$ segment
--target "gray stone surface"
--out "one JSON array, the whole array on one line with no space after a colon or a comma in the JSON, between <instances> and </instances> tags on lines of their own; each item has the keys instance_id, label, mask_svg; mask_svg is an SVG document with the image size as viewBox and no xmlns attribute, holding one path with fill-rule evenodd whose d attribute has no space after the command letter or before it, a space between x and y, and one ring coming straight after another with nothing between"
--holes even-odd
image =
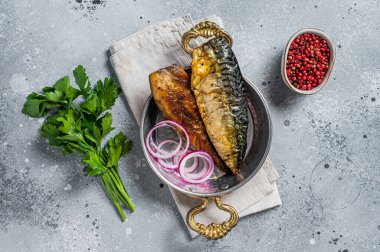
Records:
<instances>
[{"instance_id":1,"label":"gray stone surface","mask_svg":"<svg viewBox=\"0 0 380 252\"><path fill-rule=\"evenodd\" d=\"M0 128L0 251L380 251L380 245L380 104L380 2L375 0L339 1L168 1L94 1L90 0L40 1L12 1L0 0L0 78L1 87ZM127 222L122 223L96 180L84 176L79 156L64 157L56 150L48 146L37 132L43 121L26 117L20 113L26 95L52 83L61 76L69 74L76 64L83 64L93 80L113 74L108 61L108 47L120 39L154 22L189 13L196 19L215 13L223 18L226 28L235 38L234 49L243 71L260 89L269 103L274 126L274 137L270 155L281 176L279 186L284 205L278 208L243 218L235 229L223 240L209 241L203 238L190 239L166 185L161 189L159 180L148 167L139 144L137 125L129 112L124 98L119 99L113 111L117 129L126 132L136 143L132 153L121 161L121 175L137 206L137 213L129 214ZM291 94L278 77L281 53L288 39L295 31L308 27L320 28L330 35L337 45L337 61L328 85L321 92L309 97Z\"/></svg>"}]
</instances>

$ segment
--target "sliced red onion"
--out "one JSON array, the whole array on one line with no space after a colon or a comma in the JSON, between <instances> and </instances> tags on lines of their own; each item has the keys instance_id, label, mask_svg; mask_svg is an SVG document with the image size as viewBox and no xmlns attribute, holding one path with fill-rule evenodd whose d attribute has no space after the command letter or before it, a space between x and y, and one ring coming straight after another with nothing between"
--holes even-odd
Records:
<instances>
[{"instance_id":1,"label":"sliced red onion","mask_svg":"<svg viewBox=\"0 0 380 252\"><path fill-rule=\"evenodd\" d=\"M180 175L186 182L193 183L200 183L204 182L210 178L214 170L214 163L211 157L207 152L201 151L194 151L184 156L181 160L179 164L179 171ZM197 158L199 159L203 158L209 165L208 166L204 166L200 173L196 174L192 174L188 171L186 169L186 162L192 158Z\"/></svg>"},{"instance_id":2,"label":"sliced red onion","mask_svg":"<svg viewBox=\"0 0 380 252\"><path fill-rule=\"evenodd\" d=\"M177 154L178 156L182 155L186 153L190 146L190 141L189 136L185 128L181 125L180 124L170 120L164 120L155 125L156 126L167 126L173 128L173 126L178 128L184 133L186 140L186 144L183 150L179 151ZM179 136L181 140L183 139ZM179 133L176 130L177 134ZM182 147L182 144L181 145Z\"/></svg>"},{"instance_id":3,"label":"sliced red onion","mask_svg":"<svg viewBox=\"0 0 380 252\"><path fill-rule=\"evenodd\" d=\"M146 143L148 151L152 154L151 155L157 158L169 158L177 154L181 148L182 146L182 138L177 134L179 138L179 143L178 141L176 149L169 153L162 151L161 150L154 142L152 138L152 136L153 132L159 128L166 125L160 125L152 128L150 132L148 133ZM170 126L168 126L172 128L174 127ZM151 147L152 145L153 149Z\"/></svg>"},{"instance_id":4,"label":"sliced red onion","mask_svg":"<svg viewBox=\"0 0 380 252\"><path fill-rule=\"evenodd\" d=\"M162 159L157 158L157 161L163 168L172 170L176 170L178 167L178 162L180 161L175 162L176 157L178 159L179 159L178 154L177 152L177 155L172 158L168 160ZM173 140L163 140L157 147L158 151L159 151L164 154L168 154L171 152L162 149L164 145L165 145L168 143L178 144L179 143Z\"/></svg>"},{"instance_id":5,"label":"sliced red onion","mask_svg":"<svg viewBox=\"0 0 380 252\"><path fill-rule=\"evenodd\" d=\"M174 158L173 156L173 163L176 164L177 164L177 168L178 168L178 164L180 160L180 158L177 154Z\"/></svg>"},{"instance_id":6,"label":"sliced red onion","mask_svg":"<svg viewBox=\"0 0 380 252\"><path fill-rule=\"evenodd\" d=\"M208 164L208 166L206 167L202 167L202 169L198 172L197 173L193 172L186 172L187 177L191 179L196 180L200 179L206 176L211 176L213 172L214 168L213 170L210 166L211 162L206 158L204 159Z\"/></svg>"},{"instance_id":7,"label":"sliced red onion","mask_svg":"<svg viewBox=\"0 0 380 252\"><path fill-rule=\"evenodd\" d=\"M170 170L177 170L181 178L185 181L191 183L202 183L209 179L213 173L215 166L212 158L206 151L189 151L190 141L189 136L185 129L179 124L173 121L166 120L157 124L148 132L145 143L145 147L152 157L159 163L162 168ZM176 130L176 132L179 138L179 142L171 139L165 140L158 144L155 143L152 136L153 132L162 127L169 127ZM163 148L167 143L175 144L175 150L166 150ZM176 129L180 129L183 133L186 139L184 148L182 138ZM187 166L187 162L191 159L195 160L191 165ZM199 168L200 160L204 160L202 166Z\"/></svg>"},{"instance_id":8,"label":"sliced red onion","mask_svg":"<svg viewBox=\"0 0 380 252\"><path fill-rule=\"evenodd\" d=\"M160 152L162 154L167 154L172 153L164 150L162 150L162 146L168 143L168 142L175 143L176 143L178 147L179 144L178 141L170 140L166 140L162 142L158 145L156 145L152 137L152 133L149 137L149 141L148 141L155 151ZM178 133L176 131L177 136L179 137L179 141L182 142L182 140ZM152 130L160 128L161 127L155 127L158 125L155 125L153 129L152 127ZM169 125L164 125L169 127L171 128L175 128Z\"/></svg>"},{"instance_id":9,"label":"sliced red onion","mask_svg":"<svg viewBox=\"0 0 380 252\"><path fill-rule=\"evenodd\" d=\"M197 158L195 158L193 163L190 167L186 167L186 172L190 173L196 170L199 164L199 159ZM181 160L185 157L181 157L180 161L179 162L181 162ZM179 167L179 163L177 165L178 169Z\"/></svg>"},{"instance_id":10,"label":"sliced red onion","mask_svg":"<svg viewBox=\"0 0 380 252\"><path fill-rule=\"evenodd\" d=\"M178 168L178 164L170 163L163 159L159 159L158 157L157 161L163 168L172 170L176 170Z\"/></svg>"},{"instance_id":11,"label":"sliced red onion","mask_svg":"<svg viewBox=\"0 0 380 252\"><path fill-rule=\"evenodd\" d=\"M156 149L158 149L156 150L163 154L169 154L172 152L170 151L164 150L162 149L164 145L168 144L169 143L176 144L178 146L179 143L177 141L171 140L165 140L163 141L158 145ZM178 156L177 154L176 156Z\"/></svg>"},{"instance_id":12,"label":"sliced red onion","mask_svg":"<svg viewBox=\"0 0 380 252\"><path fill-rule=\"evenodd\" d=\"M161 122L157 124L149 131L147 135L145 144L146 148L151 155L156 158L164 159L168 159L174 157L174 156L184 154L188 149L190 144L189 137L189 136L184 128L179 124L173 121L166 120ZM179 142L176 148L176 149L169 153L165 152L162 151L159 146L156 145L153 140L152 137L153 132L157 129L165 126L173 128L178 128L183 131L184 134L186 138L186 146L181 151L182 145L182 139L179 135L178 133L177 133L179 137Z\"/></svg>"},{"instance_id":13,"label":"sliced red onion","mask_svg":"<svg viewBox=\"0 0 380 252\"><path fill-rule=\"evenodd\" d=\"M172 159L167 160L161 159L156 159L157 161L163 168L171 170L177 170L180 160L184 157L182 156L175 155ZM191 166L187 168L187 171L190 172L196 170L199 164L198 158L196 158ZM171 140L166 140L161 143L160 143L158 147L160 148L161 147L169 141L176 143L175 141ZM191 153L191 151L189 152L188 150L188 153Z\"/></svg>"},{"instance_id":14,"label":"sliced red onion","mask_svg":"<svg viewBox=\"0 0 380 252\"><path fill-rule=\"evenodd\" d=\"M189 178L194 179L196 180L208 175L207 174L211 171L211 172L214 170L210 169L210 163L207 159L207 164L203 164L209 166L203 166L200 171L196 172L193 172L197 170L198 169L194 169L194 171L190 171L186 170L186 173ZM205 160L208 158L203 159ZM195 167L198 168L200 167Z\"/></svg>"}]
</instances>

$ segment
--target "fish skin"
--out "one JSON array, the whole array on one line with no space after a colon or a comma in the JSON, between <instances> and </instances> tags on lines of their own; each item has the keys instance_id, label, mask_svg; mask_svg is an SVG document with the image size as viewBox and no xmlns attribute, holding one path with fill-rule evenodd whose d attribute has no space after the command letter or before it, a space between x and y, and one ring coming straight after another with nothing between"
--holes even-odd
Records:
<instances>
[{"instance_id":1,"label":"fish skin","mask_svg":"<svg viewBox=\"0 0 380 252\"><path fill-rule=\"evenodd\" d=\"M247 99L242 77L237 60L232 50L225 39L218 37L210 40L194 50L193 55L191 85L200 113L208 134L216 150L227 166L234 174L238 174L241 165L244 158L247 145L248 118Z\"/></svg>"},{"instance_id":2,"label":"fish skin","mask_svg":"<svg viewBox=\"0 0 380 252\"><path fill-rule=\"evenodd\" d=\"M229 171L225 164L216 151L208 136L196 103L195 98L191 90L190 81L190 75L180 66L175 64L173 65L156 71L150 74L149 78L152 95L159 109L167 119L172 120L182 125L186 130L189 135L191 146L198 150L207 151L213 159L218 168L219 168L228 173Z\"/></svg>"}]
</instances>

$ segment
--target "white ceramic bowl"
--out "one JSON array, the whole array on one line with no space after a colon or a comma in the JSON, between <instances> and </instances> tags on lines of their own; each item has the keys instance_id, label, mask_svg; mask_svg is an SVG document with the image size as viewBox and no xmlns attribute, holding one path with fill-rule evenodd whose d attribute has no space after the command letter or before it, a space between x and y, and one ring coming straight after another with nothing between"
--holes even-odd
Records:
<instances>
[{"instance_id":1,"label":"white ceramic bowl","mask_svg":"<svg viewBox=\"0 0 380 252\"><path fill-rule=\"evenodd\" d=\"M333 68L335 62L336 56L336 49L334 44L332 40L323 32L317 29L310 28L304 29L297 32L290 38L287 44L282 56L281 67L281 72L282 78L285 84L293 91L300 94L306 95L310 95L315 93L322 89L326 84L329 78ZM302 90L295 87L290 81L287 76L286 71L286 65L287 57L291 43L299 36L306 33L309 33L317 35L326 40L330 50L329 67L320 85L317 86L310 90Z\"/></svg>"}]
</instances>

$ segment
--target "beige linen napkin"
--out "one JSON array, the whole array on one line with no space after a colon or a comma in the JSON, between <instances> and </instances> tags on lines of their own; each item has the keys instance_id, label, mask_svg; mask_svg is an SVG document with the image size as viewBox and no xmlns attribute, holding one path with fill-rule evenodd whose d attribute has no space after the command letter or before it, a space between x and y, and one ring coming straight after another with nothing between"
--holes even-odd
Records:
<instances>
[{"instance_id":1,"label":"beige linen napkin","mask_svg":"<svg viewBox=\"0 0 380 252\"><path fill-rule=\"evenodd\" d=\"M212 21L223 27L221 19L215 15L193 23L191 16L187 16L166 21L159 22L148 27L116 43L110 47L111 56L110 60L118 77L122 89L128 101L130 107L138 123L140 123L141 115L144 105L151 92L149 85L148 75L152 72L175 63L188 67L191 63L191 56L182 50L181 43L181 36L197 23L206 20ZM240 188L229 194L223 197L222 201L227 203L235 207L241 217L280 205L281 201L277 188L276 181L279 176L268 158L263 166L253 179ZM186 215L189 210L200 203L199 199L192 198L180 192L170 189L174 199L182 216L186 223ZM213 222L219 223L224 221L229 218L228 214L221 211L212 203L206 211L197 217L197 221L206 224ZM193 43L199 45L204 42L204 38L197 38ZM194 237L198 234L189 229L192 237Z\"/></svg>"}]
</instances>

